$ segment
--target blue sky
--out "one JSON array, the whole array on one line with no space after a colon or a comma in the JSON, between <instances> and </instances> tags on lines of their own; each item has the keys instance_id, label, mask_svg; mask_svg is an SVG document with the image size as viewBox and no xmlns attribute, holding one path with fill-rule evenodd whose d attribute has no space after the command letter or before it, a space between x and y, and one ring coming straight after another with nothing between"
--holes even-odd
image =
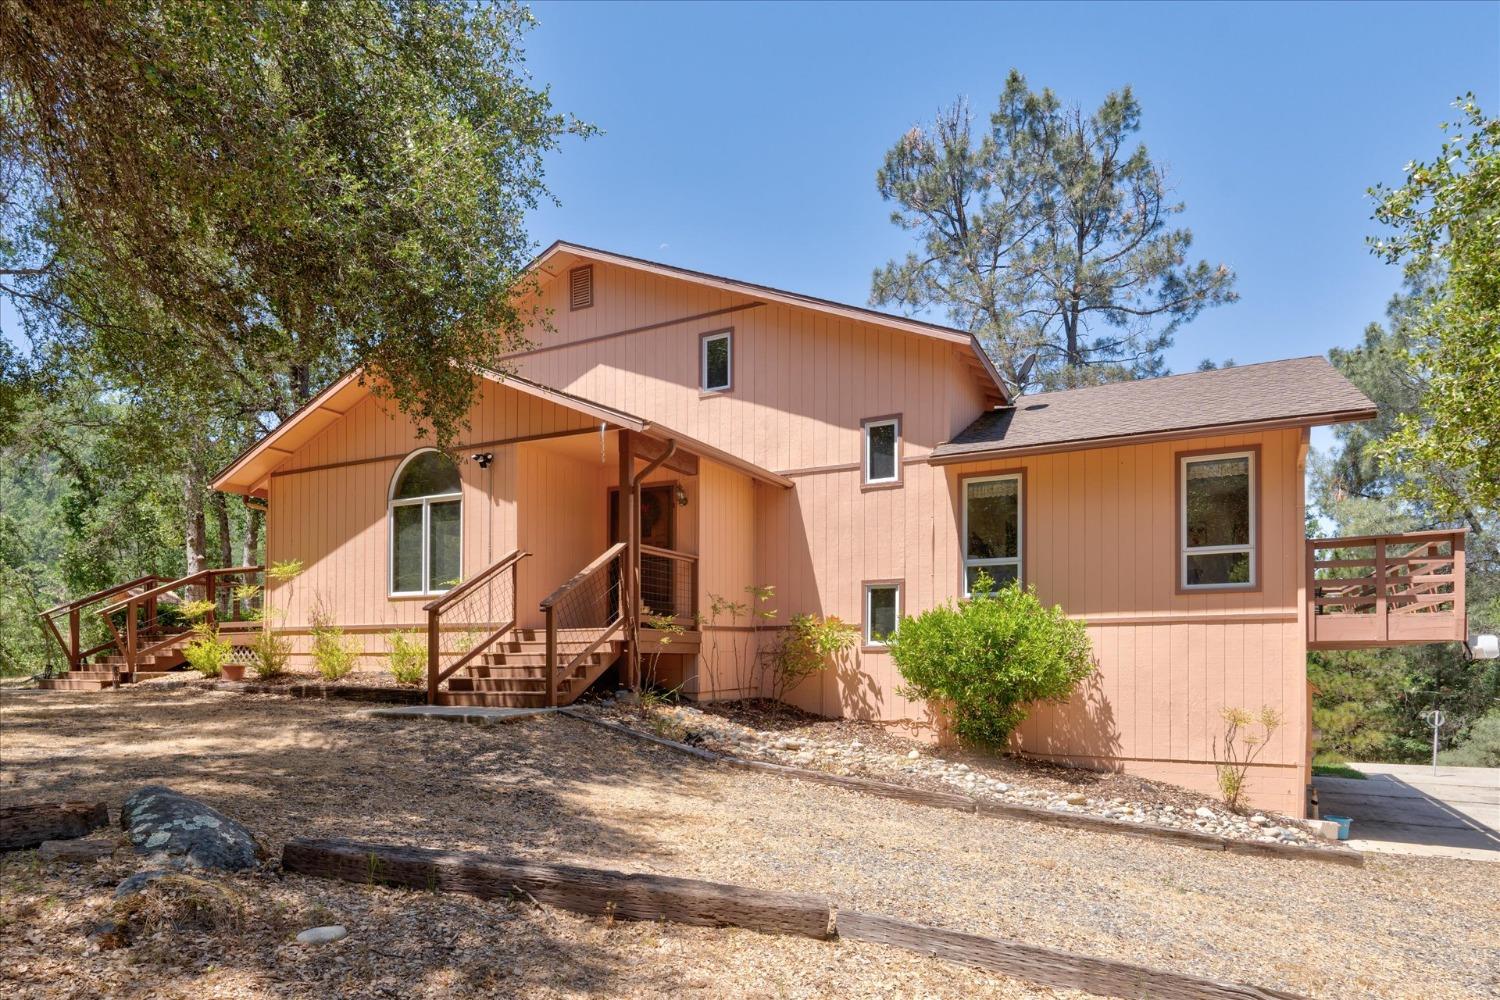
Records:
<instances>
[{"instance_id":1,"label":"blue sky","mask_svg":"<svg viewBox=\"0 0 1500 1000\"><path fill-rule=\"evenodd\" d=\"M1195 254L1236 270L1241 302L1204 313L1182 330L1168 360L1175 371L1190 369L1204 356L1247 362L1314 353L1355 342L1400 284L1399 271L1370 256L1363 239L1376 230L1366 189L1376 181L1399 182L1405 162L1434 155L1452 99L1472 89L1488 113L1500 113L1500 4L1258 5L636 5L541 2L527 48L534 77L552 85L555 103L606 130L598 139L570 143L549 162L549 183L562 204L533 213L532 236L541 244L566 239L850 302L866 302L872 269L909 247L874 188L875 169L901 132L962 94L986 117L1010 68L1090 109L1110 90L1130 83L1143 105L1142 141L1166 167L1195 239Z\"/></svg>"}]
</instances>

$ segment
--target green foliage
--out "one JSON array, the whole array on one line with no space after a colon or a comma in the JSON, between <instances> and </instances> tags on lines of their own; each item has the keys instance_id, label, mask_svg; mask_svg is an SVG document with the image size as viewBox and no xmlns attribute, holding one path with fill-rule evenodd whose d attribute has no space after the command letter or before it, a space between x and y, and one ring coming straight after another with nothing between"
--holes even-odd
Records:
<instances>
[{"instance_id":1,"label":"green foliage","mask_svg":"<svg viewBox=\"0 0 1500 1000\"><path fill-rule=\"evenodd\" d=\"M184 645L183 653L189 665L204 676L211 678L220 676L224 663L228 661L233 652L233 645L220 637L216 625L207 617L215 608L214 602L203 600L182 602L176 610L186 620L192 622L193 639Z\"/></svg>"},{"instance_id":2,"label":"green foliage","mask_svg":"<svg viewBox=\"0 0 1500 1000\"><path fill-rule=\"evenodd\" d=\"M1500 709L1492 709L1469 728L1462 742L1453 749L1441 752L1438 759L1441 764L1452 766L1500 768Z\"/></svg>"},{"instance_id":3,"label":"green foliage","mask_svg":"<svg viewBox=\"0 0 1500 1000\"><path fill-rule=\"evenodd\" d=\"M1375 218L1394 231L1372 241L1373 251L1389 262L1403 264L1410 278L1430 274L1436 261L1439 272L1415 319L1411 347L1411 367L1423 373L1426 383L1422 408L1399 414L1396 431L1376 449L1389 468L1415 468L1424 474L1398 483L1397 493L1422 503L1435 503L1445 517L1464 517L1477 508L1500 509L1500 361L1500 119L1486 118L1470 94L1458 101L1459 120L1443 125L1447 134L1440 153L1432 162L1410 164L1403 187L1371 189L1379 201Z\"/></svg>"},{"instance_id":4,"label":"green foliage","mask_svg":"<svg viewBox=\"0 0 1500 1000\"><path fill-rule=\"evenodd\" d=\"M427 653L425 637L414 631L397 631L388 637L388 656L391 671L398 685L419 686L425 682L427 671Z\"/></svg>"},{"instance_id":5,"label":"green foliage","mask_svg":"<svg viewBox=\"0 0 1500 1000\"><path fill-rule=\"evenodd\" d=\"M903 694L945 706L951 711L954 731L964 741L999 748L1027 715L1029 705L1036 702L1064 702L1095 669L1084 624L1067 618L1060 606L1047 607L1037 599L1034 588L1022 589L1014 583L993 592L993 581L981 573L972 599L931 609L915 617L906 617L886 643L905 683Z\"/></svg>"},{"instance_id":6,"label":"green foliage","mask_svg":"<svg viewBox=\"0 0 1500 1000\"><path fill-rule=\"evenodd\" d=\"M317 597L310 615L313 635L312 654L317 672L327 681L337 681L348 675L354 668L362 646L357 639L346 637L342 628L334 624L331 613L321 597Z\"/></svg>"},{"instance_id":7,"label":"green foliage","mask_svg":"<svg viewBox=\"0 0 1500 1000\"><path fill-rule=\"evenodd\" d=\"M1315 763L1312 769L1314 775L1319 776L1345 778L1357 780L1366 780L1368 776L1359 770L1341 763Z\"/></svg>"},{"instance_id":8,"label":"green foliage","mask_svg":"<svg viewBox=\"0 0 1500 1000\"><path fill-rule=\"evenodd\" d=\"M1232 810L1240 809L1245 790L1247 776L1250 768L1283 724L1283 720L1277 709L1264 705L1257 716L1239 708L1223 707L1220 712L1225 728L1222 744L1215 740L1215 766L1217 783L1226 806Z\"/></svg>"},{"instance_id":9,"label":"green foliage","mask_svg":"<svg viewBox=\"0 0 1500 1000\"><path fill-rule=\"evenodd\" d=\"M978 335L1011 388L1088 384L1163 373L1163 355L1176 329L1208 306L1235 301L1232 272L1222 264L1188 263L1191 232L1167 227L1184 206L1170 199L1165 173L1133 139L1140 127L1141 108L1129 87L1110 94L1093 114L1062 106L1051 90L1031 91L1019 71L1011 71L990 122L975 135L969 109L963 101L940 113L932 126L911 128L888 153L876 179L881 196L897 205L891 221L915 235L921 249L875 272L871 298L877 304L946 309L953 323Z\"/></svg>"},{"instance_id":10,"label":"green foliage","mask_svg":"<svg viewBox=\"0 0 1500 1000\"><path fill-rule=\"evenodd\" d=\"M523 67L522 38L534 21L528 9L513 3L476 5L459 0L270 0L253 4L166 0L149 4L0 6L0 89L7 117L0 156L17 183L2 209L12 214L5 285L17 288L35 324L58 327L68 348L87 350L118 384L187 404L190 398L246 413L281 414L356 358L366 363L379 388L446 440L465 414L475 389L466 362L489 362L518 344L526 320L511 294L532 251L523 229L524 214L545 197L543 158L564 136L593 130L551 110L548 92L536 88Z\"/></svg>"},{"instance_id":11,"label":"green foliage","mask_svg":"<svg viewBox=\"0 0 1500 1000\"><path fill-rule=\"evenodd\" d=\"M270 680L280 677L285 673L292 654L293 644L289 637L279 635L267 628L258 632L250 647L252 658L252 669L260 680Z\"/></svg>"},{"instance_id":12,"label":"green foliage","mask_svg":"<svg viewBox=\"0 0 1500 1000\"><path fill-rule=\"evenodd\" d=\"M770 696L779 702L804 680L822 671L831 663L845 656L859 642L859 628L835 616L824 618L816 615L799 614L793 616L768 655Z\"/></svg>"}]
</instances>

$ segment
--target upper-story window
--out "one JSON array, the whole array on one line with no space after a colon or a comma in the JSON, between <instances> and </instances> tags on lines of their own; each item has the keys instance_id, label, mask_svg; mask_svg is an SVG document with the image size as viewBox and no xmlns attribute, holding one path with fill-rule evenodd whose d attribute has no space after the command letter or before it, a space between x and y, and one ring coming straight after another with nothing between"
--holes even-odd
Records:
<instances>
[{"instance_id":1,"label":"upper-story window","mask_svg":"<svg viewBox=\"0 0 1500 1000\"><path fill-rule=\"evenodd\" d=\"M888 416L863 420L863 484L868 485L885 485L898 484L901 478L900 451L900 416Z\"/></svg>"},{"instance_id":2,"label":"upper-story window","mask_svg":"<svg viewBox=\"0 0 1500 1000\"><path fill-rule=\"evenodd\" d=\"M733 366L732 331L726 330L703 335L700 339L700 386L703 392L723 392L732 388Z\"/></svg>"},{"instance_id":3,"label":"upper-story window","mask_svg":"<svg viewBox=\"0 0 1500 1000\"><path fill-rule=\"evenodd\" d=\"M1019 473L969 478L963 480L964 596L971 596L981 573L989 577L997 588L1022 578L1022 481Z\"/></svg>"},{"instance_id":4,"label":"upper-story window","mask_svg":"<svg viewBox=\"0 0 1500 1000\"><path fill-rule=\"evenodd\" d=\"M440 451L428 449L415 452L404 460L393 478L389 501L390 545L389 590L392 595L424 595L444 592L459 582L461 571L461 481L458 467L451 457Z\"/></svg>"},{"instance_id":5,"label":"upper-story window","mask_svg":"<svg viewBox=\"0 0 1500 1000\"><path fill-rule=\"evenodd\" d=\"M1249 589L1257 585L1256 547L1257 540L1256 453L1252 450L1209 455L1188 455L1179 457L1180 549L1180 585L1184 590Z\"/></svg>"}]
</instances>

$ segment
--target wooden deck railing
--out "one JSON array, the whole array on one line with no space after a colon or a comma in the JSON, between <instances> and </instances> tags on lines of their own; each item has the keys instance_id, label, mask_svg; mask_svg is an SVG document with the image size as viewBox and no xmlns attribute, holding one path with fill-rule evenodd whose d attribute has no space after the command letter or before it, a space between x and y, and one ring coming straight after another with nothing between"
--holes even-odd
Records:
<instances>
[{"instance_id":1,"label":"wooden deck railing","mask_svg":"<svg viewBox=\"0 0 1500 1000\"><path fill-rule=\"evenodd\" d=\"M1308 645L1314 649L1344 649L1466 640L1464 530L1444 530L1395 534L1306 540Z\"/></svg>"},{"instance_id":2,"label":"wooden deck railing","mask_svg":"<svg viewBox=\"0 0 1500 1000\"><path fill-rule=\"evenodd\" d=\"M519 564L531 553L517 549L424 607L428 617L428 645L427 696L429 704L437 704L440 684L477 658L517 623L517 576Z\"/></svg>"},{"instance_id":3,"label":"wooden deck railing","mask_svg":"<svg viewBox=\"0 0 1500 1000\"><path fill-rule=\"evenodd\" d=\"M619 542L610 547L540 603L546 624L546 675L547 705L554 708L558 703L562 679L572 675L579 663L596 652L617 634L624 632L628 625L622 587L627 543ZM588 644L578 651L570 653L566 662L561 662L558 637L560 629L586 629L598 631Z\"/></svg>"},{"instance_id":4,"label":"wooden deck railing","mask_svg":"<svg viewBox=\"0 0 1500 1000\"><path fill-rule=\"evenodd\" d=\"M692 628L697 616L697 582L698 560L696 555L642 544L641 549L641 598L642 612L654 615L669 615L685 626Z\"/></svg>"},{"instance_id":5,"label":"wooden deck railing","mask_svg":"<svg viewBox=\"0 0 1500 1000\"><path fill-rule=\"evenodd\" d=\"M89 657L116 647L117 641L113 634L102 642L87 648L82 648L84 623L90 620L84 616L92 606L129 591L150 589L161 581L155 574L148 574L127 582L108 587L72 601L52 607L40 613L39 618L60 646L69 670L81 669L82 665ZM64 614L67 618L68 631L66 639L57 624Z\"/></svg>"},{"instance_id":6,"label":"wooden deck railing","mask_svg":"<svg viewBox=\"0 0 1500 1000\"><path fill-rule=\"evenodd\" d=\"M215 605L205 618L220 625L256 621L262 598L261 593L247 600L235 596L234 585L263 586L264 565L208 569L141 590L132 590L124 600L118 600L97 611L114 637L111 643L123 657L126 670L133 674L144 657L150 656L176 641L189 630L189 624L176 615L162 616L163 606L195 599L207 600ZM117 662L113 671L117 683L120 670Z\"/></svg>"}]
</instances>

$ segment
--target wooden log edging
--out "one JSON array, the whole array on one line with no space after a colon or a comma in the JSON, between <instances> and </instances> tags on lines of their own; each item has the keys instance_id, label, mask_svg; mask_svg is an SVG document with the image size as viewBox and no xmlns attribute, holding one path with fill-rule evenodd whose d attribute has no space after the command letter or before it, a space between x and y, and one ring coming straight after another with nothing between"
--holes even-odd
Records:
<instances>
[{"instance_id":1,"label":"wooden log edging","mask_svg":"<svg viewBox=\"0 0 1500 1000\"><path fill-rule=\"evenodd\" d=\"M764 932L826 939L832 936L832 907L828 900L810 895L776 893L724 884L643 873L632 873L479 854L357 842L298 838L283 847L282 866L287 872L358 883L464 893L486 899L529 896L537 901L579 913L646 921L665 920L699 926L736 926Z\"/></svg>"},{"instance_id":2,"label":"wooden log edging","mask_svg":"<svg viewBox=\"0 0 1500 1000\"><path fill-rule=\"evenodd\" d=\"M580 914L648 921L665 920L698 926L731 927L824 940L839 938L887 945L1045 985L1134 1000L1303 1000L1297 995L1213 980L1001 939L922 926L887 917L837 909L829 900L817 896L764 891L735 885L644 873L632 873L487 855L353 841L298 838L284 844L281 866L286 872L354 883L463 893L483 898L526 898Z\"/></svg>"},{"instance_id":3,"label":"wooden log edging","mask_svg":"<svg viewBox=\"0 0 1500 1000\"><path fill-rule=\"evenodd\" d=\"M1298 995L1242 984L1228 983L1012 941L923 926L884 916L841 910L835 915L839 938L883 944L962 964L986 969L1042 985L1132 1000L1302 1000Z\"/></svg>"},{"instance_id":4,"label":"wooden log edging","mask_svg":"<svg viewBox=\"0 0 1500 1000\"><path fill-rule=\"evenodd\" d=\"M106 802L85 802L71 801L14 805L0 807L0 852L25 850L38 847L46 841L76 839L109 825L109 814Z\"/></svg>"},{"instance_id":5,"label":"wooden log edging","mask_svg":"<svg viewBox=\"0 0 1500 1000\"><path fill-rule=\"evenodd\" d=\"M870 778L836 775L825 772L716 752L651 734L570 708L563 708L561 714L635 738L725 766L843 788L920 805L1104 833L1169 842L1208 851L1307 860L1362 868L1364 855L1343 847L1325 848L1242 840L1201 832L1147 824L1134 824L1092 816L972 797L958 793L937 792Z\"/></svg>"}]
</instances>

